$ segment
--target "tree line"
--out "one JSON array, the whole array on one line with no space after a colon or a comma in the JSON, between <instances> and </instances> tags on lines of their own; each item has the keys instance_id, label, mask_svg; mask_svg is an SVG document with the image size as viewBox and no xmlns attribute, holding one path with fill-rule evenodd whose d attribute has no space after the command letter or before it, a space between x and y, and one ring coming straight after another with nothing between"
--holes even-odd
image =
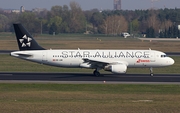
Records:
<instances>
[{"instance_id":1,"label":"tree line","mask_svg":"<svg viewBox=\"0 0 180 113\"><path fill-rule=\"evenodd\" d=\"M111 35L115 36L119 35L123 32L128 32L133 35L138 34L146 34L146 37L165 37L163 38L169 37L173 38L180 37L180 32L177 26L180 25L180 9L176 8L174 9L160 9L156 10L152 9L144 10L108 10L100 11L97 9L83 11L80 6L77 2L70 2L69 6L65 5L61 6L60 5L54 6L49 10L44 10L40 12L36 12L28 11L22 13L16 14L18 13L6 13L0 10L0 32L13 32L12 23L17 23L17 22L21 23L32 33L46 33L50 34L69 33L87 33L100 34Z\"/></svg>"}]
</instances>

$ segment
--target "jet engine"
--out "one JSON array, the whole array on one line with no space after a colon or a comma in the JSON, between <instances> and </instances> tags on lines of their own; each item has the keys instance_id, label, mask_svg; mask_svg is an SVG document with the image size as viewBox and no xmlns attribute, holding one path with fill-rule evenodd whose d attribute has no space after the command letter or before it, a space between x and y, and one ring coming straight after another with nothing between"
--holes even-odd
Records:
<instances>
[{"instance_id":1,"label":"jet engine","mask_svg":"<svg viewBox=\"0 0 180 113\"><path fill-rule=\"evenodd\" d=\"M107 71L109 71L115 74L121 74L126 73L127 69L127 65L125 64L115 64L111 65L105 66L104 70Z\"/></svg>"}]
</instances>

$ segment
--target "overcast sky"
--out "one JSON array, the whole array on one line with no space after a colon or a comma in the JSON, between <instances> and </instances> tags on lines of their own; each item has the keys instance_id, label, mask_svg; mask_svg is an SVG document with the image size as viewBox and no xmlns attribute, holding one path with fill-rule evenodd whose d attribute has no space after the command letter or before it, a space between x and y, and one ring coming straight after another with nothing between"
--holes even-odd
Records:
<instances>
[{"instance_id":1,"label":"overcast sky","mask_svg":"<svg viewBox=\"0 0 180 113\"><path fill-rule=\"evenodd\" d=\"M112 10L113 8L113 0L0 0L0 8L7 9L19 9L21 5L25 7L25 9L30 10L34 8L45 8L49 10L50 10L51 7L57 5L63 6L64 5L69 5L70 1L75 1L80 4L82 9L84 10L88 10L96 8L99 9L108 9ZM122 9L134 10L135 9L148 9L152 7L152 5L151 0L122 0ZM175 8L180 8L180 0L160 0L155 2L154 3L154 7L157 8Z\"/></svg>"}]
</instances>

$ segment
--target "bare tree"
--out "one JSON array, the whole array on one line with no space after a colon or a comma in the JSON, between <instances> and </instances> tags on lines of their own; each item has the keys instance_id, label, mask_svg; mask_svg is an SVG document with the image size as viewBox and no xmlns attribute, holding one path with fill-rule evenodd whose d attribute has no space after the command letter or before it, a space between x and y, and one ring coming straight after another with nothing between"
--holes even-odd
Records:
<instances>
[{"instance_id":1,"label":"bare tree","mask_svg":"<svg viewBox=\"0 0 180 113\"><path fill-rule=\"evenodd\" d=\"M105 34L110 35L117 35L121 33L122 32L123 32L127 31L128 27L128 24L124 17L121 15L122 16L115 15L113 16L109 16L105 19L103 25L102 26L103 30L104 28Z\"/></svg>"},{"instance_id":2,"label":"bare tree","mask_svg":"<svg viewBox=\"0 0 180 113\"><path fill-rule=\"evenodd\" d=\"M167 29L173 25L172 21L168 20L164 20L166 21L161 22L161 29L165 30L166 29Z\"/></svg>"},{"instance_id":3,"label":"bare tree","mask_svg":"<svg viewBox=\"0 0 180 113\"><path fill-rule=\"evenodd\" d=\"M77 2L73 1L74 2L70 2L70 7L71 9L70 20L71 18L69 26L72 33L73 32L83 32L81 31L85 30L85 17L80 6Z\"/></svg>"},{"instance_id":4,"label":"bare tree","mask_svg":"<svg viewBox=\"0 0 180 113\"><path fill-rule=\"evenodd\" d=\"M8 22L8 18L4 15L0 14L0 32L4 32L6 29L6 25Z\"/></svg>"},{"instance_id":5,"label":"bare tree","mask_svg":"<svg viewBox=\"0 0 180 113\"><path fill-rule=\"evenodd\" d=\"M160 28L161 24L158 18L157 19L157 15L153 12L152 11L151 15L147 20L148 28L152 27L156 32L158 32Z\"/></svg>"}]
</instances>

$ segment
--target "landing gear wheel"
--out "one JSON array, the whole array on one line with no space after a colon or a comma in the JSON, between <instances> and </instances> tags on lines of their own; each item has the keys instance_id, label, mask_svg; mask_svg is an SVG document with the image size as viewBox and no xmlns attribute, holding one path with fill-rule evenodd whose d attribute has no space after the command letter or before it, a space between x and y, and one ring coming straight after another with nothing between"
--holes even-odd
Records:
<instances>
[{"instance_id":1,"label":"landing gear wheel","mask_svg":"<svg viewBox=\"0 0 180 113\"><path fill-rule=\"evenodd\" d=\"M93 72L94 75L98 77L99 75L100 77L100 72L96 70Z\"/></svg>"},{"instance_id":2,"label":"landing gear wheel","mask_svg":"<svg viewBox=\"0 0 180 113\"><path fill-rule=\"evenodd\" d=\"M149 75L153 77L155 75L152 73Z\"/></svg>"},{"instance_id":3,"label":"landing gear wheel","mask_svg":"<svg viewBox=\"0 0 180 113\"><path fill-rule=\"evenodd\" d=\"M154 76L153 72L153 68L151 66L150 71L150 76L154 77L152 76Z\"/></svg>"}]
</instances>

